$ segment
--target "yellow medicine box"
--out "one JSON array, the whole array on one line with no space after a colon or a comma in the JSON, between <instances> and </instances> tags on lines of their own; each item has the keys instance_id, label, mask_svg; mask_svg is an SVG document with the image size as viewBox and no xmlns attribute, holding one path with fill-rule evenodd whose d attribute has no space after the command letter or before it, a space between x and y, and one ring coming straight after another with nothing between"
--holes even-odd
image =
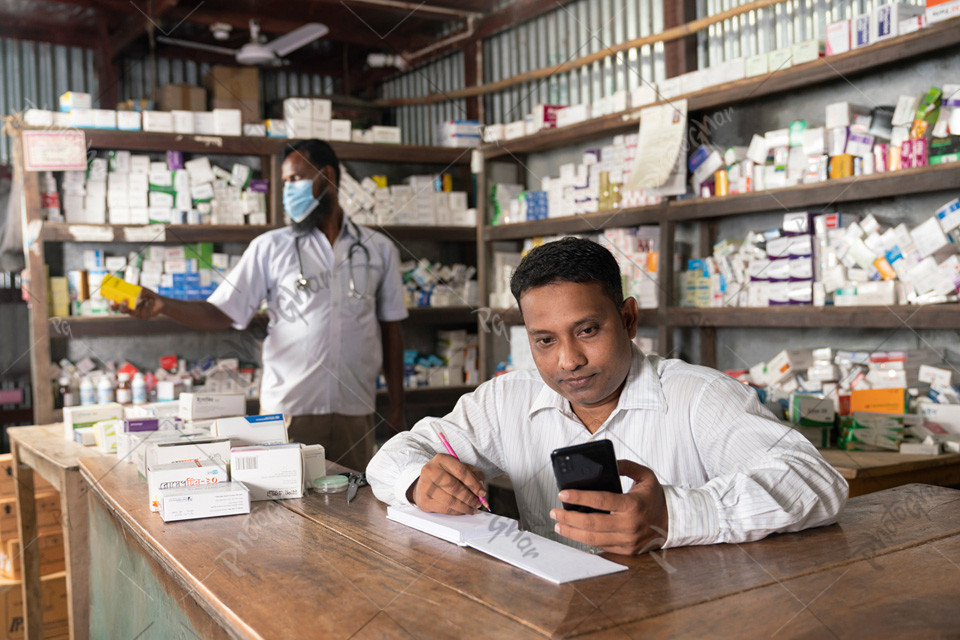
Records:
<instances>
[{"instance_id":1,"label":"yellow medicine box","mask_svg":"<svg viewBox=\"0 0 960 640\"><path fill-rule=\"evenodd\" d=\"M120 304L126 303L129 308L134 308L142 287L134 285L112 275L107 275L103 278L100 289L102 297Z\"/></svg>"}]
</instances>

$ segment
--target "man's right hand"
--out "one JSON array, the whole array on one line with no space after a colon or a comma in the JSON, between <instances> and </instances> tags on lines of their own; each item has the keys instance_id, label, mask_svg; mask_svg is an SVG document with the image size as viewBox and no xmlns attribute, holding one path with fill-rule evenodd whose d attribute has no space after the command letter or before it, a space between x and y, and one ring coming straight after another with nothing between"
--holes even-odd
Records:
<instances>
[{"instance_id":1,"label":"man's right hand","mask_svg":"<svg viewBox=\"0 0 960 640\"><path fill-rule=\"evenodd\" d=\"M164 305L163 298L153 291L146 288L142 288L139 294L135 307L132 309L126 305L125 301L123 305L111 301L110 309L114 311L118 311L141 320L145 320L157 316L162 312Z\"/></svg>"},{"instance_id":2,"label":"man's right hand","mask_svg":"<svg viewBox=\"0 0 960 640\"><path fill-rule=\"evenodd\" d=\"M422 468L419 479L413 483L407 493L408 498L423 511L453 515L474 514L481 505L477 496L486 496L483 484L483 473L477 468L461 462L448 454L438 454Z\"/></svg>"}]
</instances>

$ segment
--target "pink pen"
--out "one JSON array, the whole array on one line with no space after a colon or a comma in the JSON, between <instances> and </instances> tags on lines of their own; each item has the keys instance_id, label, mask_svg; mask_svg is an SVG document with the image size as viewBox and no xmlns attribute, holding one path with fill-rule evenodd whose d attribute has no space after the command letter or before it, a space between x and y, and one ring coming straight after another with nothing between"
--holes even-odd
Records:
<instances>
[{"instance_id":1,"label":"pink pen","mask_svg":"<svg viewBox=\"0 0 960 640\"><path fill-rule=\"evenodd\" d=\"M439 439L449 454L450 455L459 461L460 459L447 440L442 432L438 432ZM479 500L486 509L487 511L491 511L490 507L488 503L485 498L481 496L476 496Z\"/></svg>"}]
</instances>

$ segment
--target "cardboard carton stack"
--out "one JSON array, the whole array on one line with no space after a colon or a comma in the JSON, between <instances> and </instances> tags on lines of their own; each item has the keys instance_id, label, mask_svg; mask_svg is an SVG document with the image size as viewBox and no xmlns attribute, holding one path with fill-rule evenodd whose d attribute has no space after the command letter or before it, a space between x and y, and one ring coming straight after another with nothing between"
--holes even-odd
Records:
<instances>
[{"instance_id":1,"label":"cardboard carton stack","mask_svg":"<svg viewBox=\"0 0 960 640\"><path fill-rule=\"evenodd\" d=\"M61 523L60 500L59 492L34 473L38 534L37 540L32 543L39 553L41 576L64 570L64 547ZM19 539L14 479L12 473L12 457L8 454L0 457L0 573L5 578L13 580L21 580L21 543Z\"/></svg>"}]
</instances>

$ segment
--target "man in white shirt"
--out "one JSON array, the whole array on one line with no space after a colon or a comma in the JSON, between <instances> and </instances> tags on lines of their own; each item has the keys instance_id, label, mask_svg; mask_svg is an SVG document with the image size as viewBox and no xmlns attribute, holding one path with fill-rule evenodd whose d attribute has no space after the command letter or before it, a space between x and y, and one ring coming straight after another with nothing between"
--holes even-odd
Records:
<instances>
[{"instance_id":1,"label":"man in white shirt","mask_svg":"<svg viewBox=\"0 0 960 640\"><path fill-rule=\"evenodd\" d=\"M397 248L384 235L349 221L338 204L339 162L331 146L318 140L296 142L288 148L282 167L285 209L292 222L289 226L262 234L251 242L238 263L207 301L183 301L164 297L144 288L134 309L124 311L143 319L162 314L195 328L209 330L244 329L266 299L270 322L263 346L263 375L260 394L261 413L284 413L291 441L323 444L327 458L355 469L364 469L375 448L375 385L383 364L390 402L389 426L398 431L403 428L403 348L400 322L407 317Z\"/></svg>"},{"instance_id":2,"label":"man in white shirt","mask_svg":"<svg viewBox=\"0 0 960 640\"><path fill-rule=\"evenodd\" d=\"M599 548L612 553L634 554L662 547L756 540L774 532L794 531L833 522L846 504L848 484L800 434L774 419L750 388L715 370L643 354L631 343L636 334L638 307L634 298L623 299L619 267L608 250L588 240L569 238L533 249L517 268L510 285L520 307L538 372L519 371L496 377L459 401L453 412L441 419L423 419L410 431L396 435L377 453L366 472L377 498L391 504L415 504L424 511L452 514L474 513L484 492L482 478L508 474L514 485L523 528L575 546ZM601 439L611 439L619 461L619 471L634 482L625 494L568 490L558 494L549 454L554 449ZM561 508L561 501L591 507L610 513L584 513ZM443 432L461 461L445 453L436 433Z\"/></svg>"}]
</instances>

